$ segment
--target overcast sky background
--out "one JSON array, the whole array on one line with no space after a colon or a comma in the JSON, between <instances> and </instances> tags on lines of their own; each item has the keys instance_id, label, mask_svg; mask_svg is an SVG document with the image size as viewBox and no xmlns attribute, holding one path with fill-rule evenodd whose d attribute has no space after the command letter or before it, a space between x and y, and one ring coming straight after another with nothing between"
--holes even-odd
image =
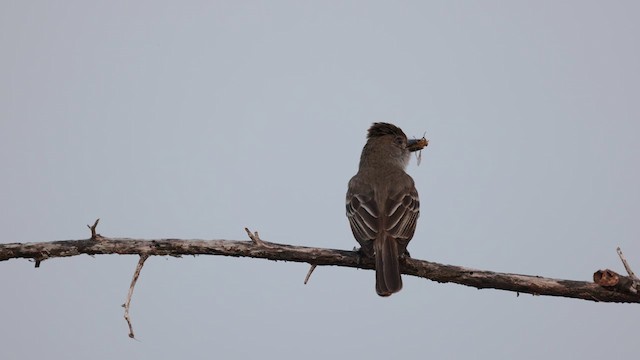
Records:
<instances>
[{"instance_id":1,"label":"overcast sky background","mask_svg":"<svg viewBox=\"0 0 640 360\"><path fill-rule=\"evenodd\" d=\"M310 2L124 1L0 1L0 243L88 238L88 225L100 216L99 233L118 237L246 240L245 226L258 231L266 241L351 250L356 244L343 211L348 179L355 174L368 126L375 121L395 122L411 137L426 135L430 142L418 167L414 159L409 168L421 196L421 218L409 249L415 258L489 270L589 281L595 270L608 267L624 273L614 249L620 245L637 273L640 269L640 143L640 3L633 1ZM129 340L122 308L137 258L133 256L82 256L44 261L39 269L25 259L0 263L0 359L228 358L305 359L350 358L604 359L629 358L637 355L638 305L607 304L476 289L404 276L404 290L388 299L376 296L373 271L331 267L317 268L307 286L302 284L309 265L223 257L151 258L146 263L135 292L131 312L138 341Z\"/></svg>"}]
</instances>

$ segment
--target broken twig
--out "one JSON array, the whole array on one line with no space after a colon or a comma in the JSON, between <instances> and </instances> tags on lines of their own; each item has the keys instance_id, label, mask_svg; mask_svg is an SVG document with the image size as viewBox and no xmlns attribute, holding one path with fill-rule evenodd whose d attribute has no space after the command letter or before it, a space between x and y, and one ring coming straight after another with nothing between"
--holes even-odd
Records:
<instances>
[{"instance_id":1,"label":"broken twig","mask_svg":"<svg viewBox=\"0 0 640 360\"><path fill-rule=\"evenodd\" d=\"M92 226L91 225L87 225L91 232L91 239L93 240L97 240L101 237L100 234L97 234L96 231L97 226L100 220L101 219L97 218Z\"/></svg>"},{"instance_id":2,"label":"broken twig","mask_svg":"<svg viewBox=\"0 0 640 360\"><path fill-rule=\"evenodd\" d=\"M245 227L245 230L253 243L258 246L269 248L271 247L264 241L260 238L258 233L256 230L253 234L248 228Z\"/></svg>"},{"instance_id":3,"label":"broken twig","mask_svg":"<svg viewBox=\"0 0 640 360\"><path fill-rule=\"evenodd\" d=\"M312 264L305 278L304 283L306 285L308 281L309 280L311 275L317 266L316 264Z\"/></svg>"},{"instance_id":4,"label":"broken twig","mask_svg":"<svg viewBox=\"0 0 640 360\"><path fill-rule=\"evenodd\" d=\"M124 313L124 317L127 322L129 329L129 337L135 340L135 336L133 330L131 319L129 315L130 305L134 289L144 263L149 256L145 254L141 255L134 273L132 280L127 297L126 302L122 305L125 309Z\"/></svg>"},{"instance_id":5,"label":"broken twig","mask_svg":"<svg viewBox=\"0 0 640 360\"><path fill-rule=\"evenodd\" d=\"M640 281L640 280L635 274L628 263L623 254L620 247L617 247L617 252L629 276L630 277L636 281Z\"/></svg>"}]
</instances>

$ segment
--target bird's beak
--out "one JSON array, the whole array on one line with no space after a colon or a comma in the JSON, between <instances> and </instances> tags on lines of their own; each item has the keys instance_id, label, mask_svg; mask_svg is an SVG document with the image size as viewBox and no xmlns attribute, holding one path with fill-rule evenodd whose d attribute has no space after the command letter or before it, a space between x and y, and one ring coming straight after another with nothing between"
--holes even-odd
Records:
<instances>
[{"instance_id":1,"label":"bird's beak","mask_svg":"<svg viewBox=\"0 0 640 360\"><path fill-rule=\"evenodd\" d=\"M420 139L412 139L407 141L407 149L411 152L413 152L421 150L427 146L428 146L428 140L424 137Z\"/></svg>"}]
</instances>

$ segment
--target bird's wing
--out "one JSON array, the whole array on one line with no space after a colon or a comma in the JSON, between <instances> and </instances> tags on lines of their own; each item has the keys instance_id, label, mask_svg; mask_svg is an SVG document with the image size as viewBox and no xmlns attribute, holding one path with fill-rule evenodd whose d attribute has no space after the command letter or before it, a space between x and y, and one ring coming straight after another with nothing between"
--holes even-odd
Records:
<instances>
[{"instance_id":1,"label":"bird's wing","mask_svg":"<svg viewBox=\"0 0 640 360\"><path fill-rule=\"evenodd\" d=\"M346 212L354 236L361 246L369 248L372 242L376 237L379 229L379 214L378 207L375 201L373 188L370 185L363 182L356 175L350 180L346 198Z\"/></svg>"},{"instance_id":2,"label":"bird's wing","mask_svg":"<svg viewBox=\"0 0 640 360\"><path fill-rule=\"evenodd\" d=\"M407 175L409 181L400 181L396 184L407 184L399 187L396 191L392 191L386 203L385 210L386 219L385 224L385 230L392 236L402 243L406 244L413 236L415 231L417 219L419 215L419 208L420 204L418 194L412 179Z\"/></svg>"}]
</instances>

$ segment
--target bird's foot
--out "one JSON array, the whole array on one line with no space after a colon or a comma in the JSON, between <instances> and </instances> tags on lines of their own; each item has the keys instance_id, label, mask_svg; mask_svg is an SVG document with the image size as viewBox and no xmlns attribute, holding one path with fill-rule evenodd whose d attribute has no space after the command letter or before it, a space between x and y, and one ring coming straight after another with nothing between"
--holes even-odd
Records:
<instances>
[{"instance_id":1,"label":"bird's foot","mask_svg":"<svg viewBox=\"0 0 640 360\"><path fill-rule=\"evenodd\" d=\"M362 264L362 259L365 258L369 258L373 257L373 255L372 251L368 251L370 250L363 247L358 248L354 247L353 251L356 252L357 256L357 264L360 265Z\"/></svg>"}]
</instances>

